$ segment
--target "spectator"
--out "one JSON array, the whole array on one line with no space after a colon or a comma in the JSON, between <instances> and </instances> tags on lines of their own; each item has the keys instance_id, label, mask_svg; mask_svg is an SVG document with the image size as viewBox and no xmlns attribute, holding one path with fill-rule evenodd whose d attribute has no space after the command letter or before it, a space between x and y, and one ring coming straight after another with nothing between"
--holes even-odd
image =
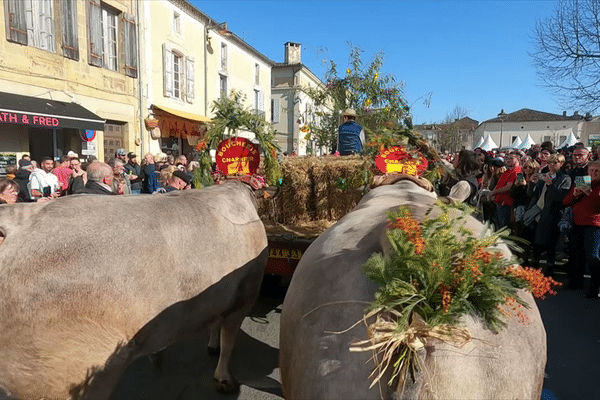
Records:
<instances>
[{"instance_id":1,"label":"spectator","mask_svg":"<svg viewBox=\"0 0 600 400\"><path fill-rule=\"evenodd\" d=\"M162 168L168 165L168 158L167 154L160 152L162 153L157 153L154 157L154 162L156 171L159 172L163 169Z\"/></svg>"},{"instance_id":2,"label":"spectator","mask_svg":"<svg viewBox=\"0 0 600 400\"><path fill-rule=\"evenodd\" d=\"M72 172L71 176L69 180L69 186L67 194L73 194L79 191L85 186L87 178L86 175L86 171L82 167L81 161L77 158L71 158L70 165Z\"/></svg>"},{"instance_id":3,"label":"spectator","mask_svg":"<svg viewBox=\"0 0 600 400\"><path fill-rule=\"evenodd\" d=\"M128 176L131 188L131 194L138 195L140 194L142 190L141 167L137 161L137 155L131 151L127 156L128 162L124 165L125 170L125 174Z\"/></svg>"},{"instance_id":4,"label":"spectator","mask_svg":"<svg viewBox=\"0 0 600 400\"><path fill-rule=\"evenodd\" d=\"M546 274L550 275L554 272L556 247L560 234L558 223L560 219L561 212L564 207L562 202L571 187L571 178L560 169L565 160L563 154L553 154L547 159L549 171L547 174L534 174L531 181L536 183L528 193L532 197L529 205L530 215L536 214L534 219L538 222L535 228L535 233L532 258L532 267L538 268L541 255L546 250ZM525 217L526 225L529 219ZM535 211L539 208L540 211Z\"/></svg>"},{"instance_id":5,"label":"spectator","mask_svg":"<svg viewBox=\"0 0 600 400\"><path fill-rule=\"evenodd\" d=\"M62 195L66 194L67 190L68 190L69 180L73 172L70 168L70 164L71 158L67 156L62 156L59 161L59 165L51 171L54 175L56 175L60 184L60 194Z\"/></svg>"},{"instance_id":6,"label":"spectator","mask_svg":"<svg viewBox=\"0 0 600 400\"><path fill-rule=\"evenodd\" d=\"M13 204L18 202L18 196L20 188L18 183L11 179L2 179L0 182L0 204Z\"/></svg>"},{"instance_id":7,"label":"spectator","mask_svg":"<svg viewBox=\"0 0 600 400\"><path fill-rule=\"evenodd\" d=\"M31 198L29 193L28 186L29 180L31 173L34 169L34 167L30 160L25 159L21 159L19 162L20 167L17 171L15 179L20 188L18 196L20 202L30 202Z\"/></svg>"},{"instance_id":8,"label":"spectator","mask_svg":"<svg viewBox=\"0 0 600 400\"><path fill-rule=\"evenodd\" d=\"M472 151L462 149L454 159L454 170L457 178L453 178L453 182L449 181L448 185L450 190L448 196L449 198L462 201L472 206L477 206L477 196L479 189L479 183L477 178L481 173L482 165L480 155Z\"/></svg>"},{"instance_id":9,"label":"spectator","mask_svg":"<svg viewBox=\"0 0 600 400\"><path fill-rule=\"evenodd\" d=\"M510 193L513 199L514 221L513 227L515 236L526 240L528 244L520 244L523 250L519 256L523 261L523 266L528 266L531 252L531 245L534 241L534 237L535 229L525 225L523 219L526 210L531 200L528 194L533 192L534 183L531 178L538 172L539 164L529 156L523 158L522 173L522 178L518 174Z\"/></svg>"},{"instance_id":10,"label":"spectator","mask_svg":"<svg viewBox=\"0 0 600 400\"><path fill-rule=\"evenodd\" d=\"M356 123L356 112L352 109L346 109L341 115L343 122L338 129L337 150L341 156L347 155L360 154L365 142L365 134L362 126Z\"/></svg>"},{"instance_id":11,"label":"spectator","mask_svg":"<svg viewBox=\"0 0 600 400\"><path fill-rule=\"evenodd\" d=\"M582 148L577 148L574 150L572 155L573 159L573 164L571 169L567 171L568 174L571 178L574 182L575 177L587 175L587 166L589 159L590 154L588 150L584 147Z\"/></svg>"},{"instance_id":12,"label":"spectator","mask_svg":"<svg viewBox=\"0 0 600 400\"><path fill-rule=\"evenodd\" d=\"M142 193L151 194L155 192L158 187L158 176L156 173L156 169L154 160L154 156L150 153L148 153L144 156L144 160L141 166L142 192Z\"/></svg>"},{"instance_id":13,"label":"spectator","mask_svg":"<svg viewBox=\"0 0 600 400\"><path fill-rule=\"evenodd\" d=\"M496 229L500 229L506 227L510 227L513 200L510 194L510 190L516 178L517 174L521 172L520 161L520 155L517 153L511 153L506 156L505 162L507 169L500 177L494 189L492 190L491 195L494 196L494 202L496 206Z\"/></svg>"},{"instance_id":14,"label":"spectator","mask_svg":"<svg viewBox=\"0 0 600 400\"><path fill-rule=\"evenodd\" d=\"M5 169L6 173L6 178L11 180L15 179L17 171L17 166L15 165L7 165Z\"/></svg>"},{"instance_id":15,"label":"spectator","mask_svg":"<svg viewBox=\"0 0 600 400\"><path fill-rule=\"evenodd\" d=\"M123 163L124 165L127 161L126 153L127 154L124 148L118 148L115 152L115 158L119 159L124 162Z\"/></svg>"},{"instance_id":16,"label":"spectator","mask_svg":"<svg viewBox=\"0 0 600 400\"><path fill-rule=\"evenodd\" d=\"M160 171L161 181L164 186L156 190L155 194L168 192L180 190L185 190L190 188L190 184L191 182L186 172L180 170L174 166L167 166Z\"/></svg>"},{"instance_id":17,"label":"spectator","mask_svg":"<svg viewBox=\"0 0 600 400\"><path fill-rule=\"evenodd\" d=\"M555 151L550 148L542 148L539 154L539 159L538 161L540 165L540 173L548 173L548 157L553 154L555 154Z\"/></svg>"},{"instance_id":18,"label":"spectator","mask_svg":"<svg viewBox=\"0 0 600 400\"><path fill-rule=\"evenodd\" d=\"M87 173L87 181L84 187L78 191L77 194L92 194L113 195L112 187L113 179L113 170L108 164L98 161L94 161L88 165L86 173Z\"/></svg>"},{"instance_id":19,"label":"spectator","mask_svg":"<svg viewBox=\"0 0 600 400\"><path fill-rule=\"evenodd\" d=\"M50 157L44 157L40 163L41 168L37 168L30 174L29 187L30 196L33 201L38 201L42 198L51 199L58 197L60 192L60 184L56 175L52 174L51 172L54 167L54 160Z\"/></svg>"},{"instance_id":20,"label":"spectator","mask_svg":"<svg viewBox=\"0 0 600 400\"><path fill-rule=\"evenodd\" d=\"M574 257L573 264L575 271L569 275L569 283L571 287L583 287L583 276L586 266L589 268L591 279L590 285L586 297L597 298L600 287L600 260L599 256L600 244L600 161L590 161L588 165L588 172L591 178L591 186L573 186L563 201L564 205L573 207L574 224L571 236L573 240L574 249L573 253Z\"/></svg>"},{"instance_id":21,"label":"spectator","mask_svg":"<svg viewBox=\"0 0 600 400\"><path fill-rule=\"evenodd\" d=\"M182 154L175 159L175 165L182 164L184 168L184 170L187 169L188 164L188 160L186 156Z\"/></svg>"},{"instance_id":22,"label":"spectator","mask_svg":"<svg viewBox=\"0 0 600 400\"><path fill-rule=\"evenodd\" d=\"M131 194L130 184L128 178L125 174L124 166L125 164L123 160L118 158L114 158L109 161L109 165L113 171L113 177L112 190L114 194L120 195L127 194Z\"/></svg>"}]
</instances>

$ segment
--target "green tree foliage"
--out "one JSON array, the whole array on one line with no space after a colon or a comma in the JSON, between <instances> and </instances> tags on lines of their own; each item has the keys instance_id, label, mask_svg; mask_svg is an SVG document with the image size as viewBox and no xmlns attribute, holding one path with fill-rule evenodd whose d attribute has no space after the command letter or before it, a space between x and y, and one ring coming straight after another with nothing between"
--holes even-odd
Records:
<instances>
[{"instance_id":1,"label":"green tree foliage","mask_svg":"<svg viewBox=\"0 0 600 400\"><path fill-rule=\"evenodd\" d=\"M318 146L324 146L330 149L335 149L336 145L337 130L340 123L341 111L350 108L357 112L357 121L365 129L367 145L363 151L366 155L374 155L383 149L395 145L403 145L418 149L431 161L438 161L439 157L435 151L418 132L413 131L409 106L404 97L404 85L392 75L382 73L384 54L379 52L369 63L362 60L362 49L350 45L349 67L341 75L336 63L331 60L328 71L324 75L324 87L299 89L308 94L315 105L316 122L310 123L307 138L315 141Z\"/></svg>"}]
</instances>

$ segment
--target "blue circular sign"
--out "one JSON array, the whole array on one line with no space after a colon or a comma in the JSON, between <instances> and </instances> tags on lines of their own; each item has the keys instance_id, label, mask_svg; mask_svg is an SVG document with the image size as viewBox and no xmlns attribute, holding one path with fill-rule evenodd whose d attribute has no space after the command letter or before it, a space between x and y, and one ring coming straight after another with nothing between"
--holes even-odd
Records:
<instances>
[{"instance_id":1,"label":"blue circular sign","mask_svg":"<svg viewBox=\"0 0 600 400\"><path fill-rule=\"evenodd\" d=\"M81 135L82 139L85 141L92 141L95 139L96 135L96 130L82 130Z\"/></svg>"}]
</instances>

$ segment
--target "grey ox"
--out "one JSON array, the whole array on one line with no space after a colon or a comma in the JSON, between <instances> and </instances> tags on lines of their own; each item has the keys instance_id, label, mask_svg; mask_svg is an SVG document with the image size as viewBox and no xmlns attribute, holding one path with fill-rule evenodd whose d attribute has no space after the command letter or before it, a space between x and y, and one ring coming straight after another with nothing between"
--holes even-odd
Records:
<instances>
[{"instance_id":1,"label":"grey ox","mask_svg":"<svg viewBox=\"0 0 600 400\"><path fill-rule=\"evenodd\" d=\"M382 399L540 399L546 358L546 336L540 315L532 296L528 292L520 291L520 297L532 307L525 312L530 321L523 324L516 318L506 319L507 326L497 334L485 329L477 316L469 316L461 320L475 339L459 348L434 340L429 340L422 355L424 369L406 382L405 391L396 393L396 385L388 387L389 373L371 389L369 376L374 366L371 352L349 352L349 346L353 341L367 339L366 326L362 323L352 326L361 319L377 288L364 274L364 264L373 252L384 252L385 242L382 238L387 221L386 211L402 205L410 205L418 220L436 201L436 195L405 179L392 185L376 188L363 197L357 207L319 237L304 254L294 274L282 308L280 346L280 364L283 390L286 399L336 400L341 399L377 400ZM466 225L477 235L483 226L472 217ZM503 251L508 255L508 249L502 244Z\"/></svg>"},{"instance_id":2,"label":"grey ox","mask_svg":"<svg viewBox=\"0 0 600 400\"><path fill-rule=\"evenodd\" d=\"M240 325L257 297L268 254L265 230L257 214L255 195L248 185L238 182L201 189L151 196L104 196L76 195L41 204L20 204L0 207L0 232L4 239L0 247L0 392L13 398L34 399L63 399L68 398L107 399L127 366L138 357L155 353L173 343L196 335L200 329L210 326L209 349L221 352L214 376L217 389L224 392L235 391L239 386L229 372L229 360Z\"/></svg>"}]
</instances>

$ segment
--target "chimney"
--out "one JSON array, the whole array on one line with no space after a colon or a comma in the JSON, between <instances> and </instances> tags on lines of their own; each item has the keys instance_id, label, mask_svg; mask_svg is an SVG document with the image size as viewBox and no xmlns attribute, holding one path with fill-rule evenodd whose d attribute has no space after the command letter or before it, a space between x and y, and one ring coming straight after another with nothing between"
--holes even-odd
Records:
<instances>
[{"instance_id":1,"label":"chimney","mask_svg":"<svg viewBox=\"0 0 600 400\"><path fill-rule=\"evenodd\" d=\"M287 64L297 64L301 63L301 44L290 42L286 42L285 45L285 58L284 62Z\"/></svg>"},{"instance_id":2,"label":"chimney","mask_svg":"<svg viewBox=\"0 0 600 400\"><path fill-rule=\"evenodd\" d=\"M563 116L566 117L567 115L567 111L563 111Z\"/></svg>"}]
</instances>

